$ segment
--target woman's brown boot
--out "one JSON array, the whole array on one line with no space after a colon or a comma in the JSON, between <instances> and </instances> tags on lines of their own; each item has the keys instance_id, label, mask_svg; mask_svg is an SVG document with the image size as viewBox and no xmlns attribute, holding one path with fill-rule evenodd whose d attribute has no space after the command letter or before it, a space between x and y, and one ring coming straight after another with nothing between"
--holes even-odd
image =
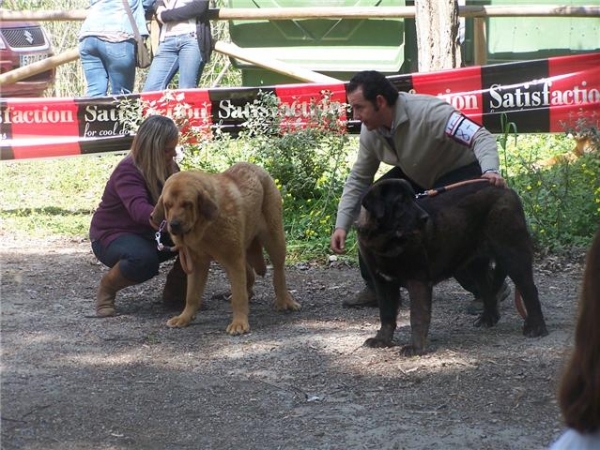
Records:
<instances>
[{"instance_id":1,"label":"woman's brown boot","mask_svg":"<svg viewBox=\"0 0 600 450\"><path fill-rule=\"evenodd\" d=\"M102 277L98 291L95 306L97 316L102 317L115 316L115 309L114 305L116 294L118 291L126 287L134 285L139 283L126 279L122 274L120 268L120 261L114 266Z\"/></svg>"},{"instance_id":2,"label":"woman's brown boot","mask_svg":"<svg viewBox=\"0 0 600 450\"><path fill-rule=\"evenodd\" d=\"M181 265L180 259L178 256L172 268L167 275L162 297L163 303L166 307L176 310L180 310L184 308L185 304L187 288L187 276Z\"/></svg>"}]
</instances>

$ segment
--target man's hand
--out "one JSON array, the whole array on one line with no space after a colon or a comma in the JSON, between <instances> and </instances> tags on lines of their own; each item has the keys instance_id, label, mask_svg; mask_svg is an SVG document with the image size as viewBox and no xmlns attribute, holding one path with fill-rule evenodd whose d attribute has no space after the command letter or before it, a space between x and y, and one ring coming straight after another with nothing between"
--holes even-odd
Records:
<instances>
[{"instance_id":1,"label":"man's hand","mask_svg":"<svg viewBox=\"0 0 600 450\"><path fill-rule=\"evenodd\" d=\"M336 228L331 236L331 242L330 246L332 251L338 254L341 254L345 252L345 242L347 234L346 230L340 228Z\"/></svg>"},{"instance_id":2,"label":"man's hand","mask_svg":"<svg viewBox=\"0 0 600 450\"><path fill-rule=\"evenodd\" d=\"M506 188L507 184L505 180L500 174L493 172L486 172L480 177L488 179L490 183L496 186Z\"/></svg>"}]
</instances>

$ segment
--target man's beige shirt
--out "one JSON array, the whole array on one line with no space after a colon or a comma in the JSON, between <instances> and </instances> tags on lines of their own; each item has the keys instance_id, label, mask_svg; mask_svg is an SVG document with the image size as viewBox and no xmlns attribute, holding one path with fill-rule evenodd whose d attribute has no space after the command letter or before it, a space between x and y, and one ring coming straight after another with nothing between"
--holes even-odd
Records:
<instances>
[{"instance_id":1,"label":"man's beige shirt","mask_svg":"<svg viewBox=\"0 0 600 450\"><path fill-rule=\"evenodd\" d=\"M451 133L453 123L461 117L459 112L448 103L434 96L404 93L400 92L395 107L395 116L389 134L384 129L370 131L363 125L361 129L358 156L346 182L338 208L336 227L348 230L355 220L360 209L360 200L372 183L381 162L398 167L413 181L424 189L431 189L437 180L448 172L478 161L483 172L487 170L499 170L499 161L496 138L483 127L476 128L474 123L466 119L465 126L471 126L471 133L466 142L461 142L458 133ZM386 134L393 140L395 149L386 139Z\"/></svg>"}]
</instances>

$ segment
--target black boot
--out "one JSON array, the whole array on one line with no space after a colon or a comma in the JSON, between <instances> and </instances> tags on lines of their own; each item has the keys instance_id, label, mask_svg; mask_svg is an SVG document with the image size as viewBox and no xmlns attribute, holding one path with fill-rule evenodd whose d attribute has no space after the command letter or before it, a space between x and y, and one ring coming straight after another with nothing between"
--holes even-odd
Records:
<instances>
[{"instance_id":1,"label":"black boot","mask_svg":"<svg viewBox=\"0 0 600 450\"><path fill-rule=\"evenodd\" d=\"M346 308L376 307L378 306L378 302L374 290L366 286L357 294L353 297L343 300L342 306Z\"/></svg>"},{"instance_id":2,"label":"black boot","mask_svg":"<svg viewBox=\"0 0 600 450\"><path fill-rule=\"evenodd\" d=\"M483 311L483 299L476 296L467 306L466 310L467 314L472 315L480 315ZM503 301L510 297L511 293L511 289L505 279L502 285L496 296L498 304Z\"/></svg>"}]
</instances>

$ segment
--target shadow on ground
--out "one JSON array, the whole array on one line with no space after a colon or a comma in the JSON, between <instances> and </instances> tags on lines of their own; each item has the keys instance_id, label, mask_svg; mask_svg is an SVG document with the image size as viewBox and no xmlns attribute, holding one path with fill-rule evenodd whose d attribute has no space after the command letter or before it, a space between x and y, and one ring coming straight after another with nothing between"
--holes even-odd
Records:
<instances>
[{"instance_id":1,"label":"shadow on ground","mask_svg":"<svg viewBox=\"0 0 600 450\"><path fill-rule=\"evenodd\" d=\"M278 313L273 310L270 274L258 283L250 314L251 334L229 337L224 331L230 319L229 303L210 297L229 288L218 266L212 269L204 308L188 329L169 329L165 323L172 314L160 304L160 293L168 267L150 282L124 290L116 300L120 315L109 319L91 318L96 285L104 269L91 254L88 242L9 242L2 245L2 449L42 450L155 449L454 449L484 449L545 448L562 429L554 390L564 353L570 344L581 266L564 264L559 272L535 271L550 335L544 338L527 339L521 335L522 322L511 303L502 304L503 317L497 327L487 330L472 327L473 317L464 313L469 297L452 281L436 287L429 353L419 358L400 358L396 349L373 350L361 346L378 328L377 309L352 310L341 308L341 300L362 287L357 269L345 266L289 268L288 285L304 308L298 313ZM402 306L396 338L400 344L409 340L408 309Z\"/></svg>"}]
</instances>

